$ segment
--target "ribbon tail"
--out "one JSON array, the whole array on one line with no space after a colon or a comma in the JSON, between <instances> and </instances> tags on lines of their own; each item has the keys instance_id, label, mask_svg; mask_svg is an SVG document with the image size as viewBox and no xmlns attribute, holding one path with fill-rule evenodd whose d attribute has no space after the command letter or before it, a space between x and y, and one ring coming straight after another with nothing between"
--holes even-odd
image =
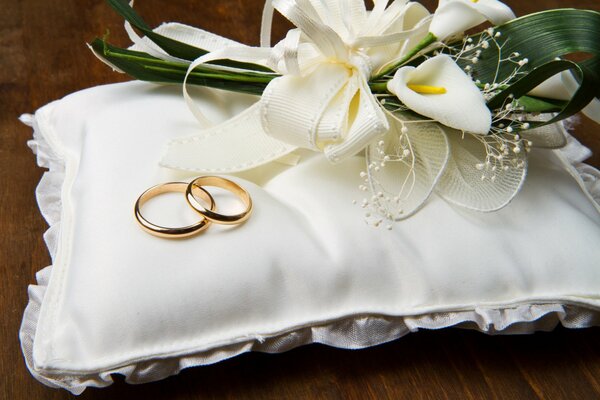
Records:
<instances>
[{"instance_id":1,"label":"ribbon tail","mask_svg":"<svg viewBox=\"0 0 600 400\"><path fill-rule=\"evenodd\" d=\"M157 58L169 61L186 63L187 61L183 59L176 57L170 55L154 42L149 38L145 36L143 37L139 36L128 21L125 20L124 27L130 39L134 44L129 48L137 51L142 51Z\"/></svg>"},{"instance_id":2,"label":"ribbon tail","mask_svg":"<svg viewBox=\"0 0 600 400\"><path fill-rule=\"evenodd\" d=\"M274 12L274 8L271 0L266 0L263 9L261 24L260 39L260 47L271 47L271 36L273 16Z\"/></svg>"},{"instance_id":3,"label":"ribbon tail","mask_svg":"<svg viewBox=\"0 0 600 400\"><path fill-rule=\"evenodd\" d=\"M167 150L160 163L161 166L179 170L192 171L200 173L234 173L254 168L276 160L294 151L296 147L280 141L265 134L261 124L261 107L259 101L237 116L223 123L205 130L201 134L188 137L178 138L168 144Z\"/></svg>"},{"instance_id":4,"label":"ribbon tail","mask_svg":"<svg viewBox=\"0 0 600 400\"><path fill-rule=\"evenodd\" d=\"M179 23L172 22L168 23L164 23L152 30L163 36L210 52L220 50L226 47L243 46L243 44L202 29Z\"/></svg>"}]
</instances>

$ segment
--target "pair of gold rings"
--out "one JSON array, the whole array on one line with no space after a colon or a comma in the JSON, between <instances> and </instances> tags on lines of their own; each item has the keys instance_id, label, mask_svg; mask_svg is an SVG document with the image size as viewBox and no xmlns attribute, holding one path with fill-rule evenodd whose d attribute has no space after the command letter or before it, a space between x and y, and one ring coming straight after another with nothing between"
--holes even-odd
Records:
<instances>
[{"instance_id":1,"label":"pair of gold rings","mask_svg":"<svg viewBox=\"0 0 600 400\"><path fill-rule=\"evenodd\" d=\"M248 219L252 211L252 201L248 192L233 181L218 176L201 176L189 183L181 182L170 182L157 185L148 189L140 195L135 204L134 211L135 217L141 228L152 235L164 238L182 238L192 236L206 230L211 223L230 225L242 223ZM142 215L141 208L150 199L164 193L177 192L184 193L187 202L202 218L197 222L188 226L171 228L158 225L149 221ZM217 187L229 191L239 198L245 206L244 210L236 215L217 213L215 200L205 188L207 186ZM199 199L206 203L207 207L202 204Z\"/></svg>"}]
</instances>

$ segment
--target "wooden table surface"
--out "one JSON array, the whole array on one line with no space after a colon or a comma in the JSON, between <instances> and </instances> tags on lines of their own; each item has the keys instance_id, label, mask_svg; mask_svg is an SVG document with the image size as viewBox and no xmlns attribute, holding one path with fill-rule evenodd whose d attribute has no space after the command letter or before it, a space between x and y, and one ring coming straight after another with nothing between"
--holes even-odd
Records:
<instances>
[{"instance_id":1,"label":"wooden table surface","mask_svg":"<svg viewBox=\"0 0 600 400\"><path fill-rule=\"evenodd\" d=\"M553 332L522 336L491 336L464 330L421 331L389 344L358 351L341 350L318 345L305 346L280 355L248 354L211 366L186 370L176 377L147 385L128 385L118 376L114 385L105 389L89 389L81 397L85 399L124 399L277 398L393 399L489 398L600 399L600 329L570 330L559 328ZM18 341L18 330L27 299L27 285L33 283L35 272L50 263L42 235L47 227L36 207L34 192L43 170L35 166L35 159L25 144L32 132L16 120L20 114L33 111L51 101L83 88L130 79L112 71L94 58L84 44L110 30L112 43L127 45L120 18L101 0L0 0L0 218L0 309L2 313L0 328L0 399L64 399L72 396L65 391L47 388L35 380L26 369ZM164 21L178 21L197 26L248 44L257 44L262 0L217 0L193 1L138 1L138 8L152 27ZM554 0L522 1L506 1L520 15L548 8L575 7L600 10L599 0ZM573 134L600 155L600 129L583 117ZM279 19L275 26L275 36L281 38L287 26ZM600 158L597 154L589 162L599 168ZM432 10L435 1L424 1Z\"/></svg>"}]
</instances>

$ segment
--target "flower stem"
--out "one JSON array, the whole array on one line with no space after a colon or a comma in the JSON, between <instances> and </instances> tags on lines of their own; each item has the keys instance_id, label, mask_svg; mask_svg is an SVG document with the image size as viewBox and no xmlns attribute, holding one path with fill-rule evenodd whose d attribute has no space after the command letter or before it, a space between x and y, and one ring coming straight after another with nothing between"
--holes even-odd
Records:
<instances>
[{"instance_id":1,"label":"flower stem","mask_svg":"<svg viewBox=\"0 0 600 400\"><path fill-rule=\"evenodd\" d=\"M388 93L387 86L387 82L370 82L369 85L370 88L373 93Z\"/></svg>"},{"instance_id":2,"label":"flower stem","mask_svg":"<svg viewBox=\"0 0 600 400\"><path fill-rule=\"evenodd\" d=\"M386 75L400 67L409 61L422 50L437 41L437 37L433 33L428 33L420 42L401 59L397 62L388 66L378 74L370 79L373 81L383 78Z\"/></svg>"},{"instance_id":3,"label":"flower stem","mask_svg":"<svg viewBox=\"0 0 600 400\"><path fill-rule=\"evenodd\" d=\"M249 76L241 74L223 74L216 70L213 70L209 72L205 71L192 72L188 73L190 77L195 77L207 79L213 79L236 82L259 83L269 83L273 78L273 76ZM149 65L144 68L155 71L172 73L180 75L182 82L186 74L186 70L166 68L158 66L153 66Z\"/></svg>"}]
</instances>

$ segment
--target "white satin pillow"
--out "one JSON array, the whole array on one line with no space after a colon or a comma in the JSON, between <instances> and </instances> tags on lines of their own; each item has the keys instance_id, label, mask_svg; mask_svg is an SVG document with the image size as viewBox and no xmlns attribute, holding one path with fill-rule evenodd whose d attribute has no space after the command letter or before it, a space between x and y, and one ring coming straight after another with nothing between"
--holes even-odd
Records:
<instances>
[{"instance_id":1,"label":"white satin pillow","mask_svg":"<svg viewBox=\"0 0 600 400\"><path fill-rule=\"evenodd\" d=\"M79 393L89 386L106 386L112 382L111 373L119 373L136 383L160 379L179 372L182 368L211 363L251 350L279 352L313 341L346 348L366 347L392 340L418 328L469 327L492 333L520 333L552 328L559 322L568 327L586 327L600 322L600 215L574 168L565 164L563 155L550 151L534 151L527 183L512 204L497 213L481 214L457 209L435 197L416 216L395 225L393 231L372 228L363 222L362 210L351 202L358 197L359 173L365 162L359 156L340 165L330 165L320 155L308 156L292 169L276 163L234 178L250 191L256 208L248 223L234 229L213 228L189 240L170 241L150 236L137 227L131 210L138 195L152 184L193 177L158 167L157 163L168 139L194 133L198 127L183 101L179 88L134 82L88 89L46 106L23 120L35 127L35 138L30 144L37 153L39 164L49 168L36 192L41 210L51 227L46 236L54 264L38 273L38 285L29 287L30 298L21 329L22 348L32 374L45 384ZM250 104L255 98L200 89L200 97L213 118L227 118ZM590 186L598 177L597 171L588 168L586 177Z\"/></svg>"}]
</instances>

